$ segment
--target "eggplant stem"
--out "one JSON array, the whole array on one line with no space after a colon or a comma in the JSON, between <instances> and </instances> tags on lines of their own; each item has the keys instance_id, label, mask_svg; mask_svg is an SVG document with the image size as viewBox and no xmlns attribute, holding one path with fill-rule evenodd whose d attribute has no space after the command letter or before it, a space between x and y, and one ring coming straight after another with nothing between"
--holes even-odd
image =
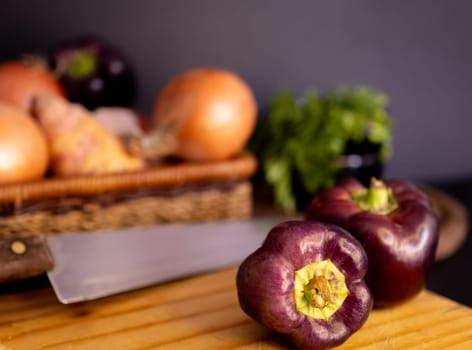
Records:
<instances>
[{"instance_id":1,"label":"eggplant stem","mask_svg":"<svg viewBox=\"0 0 472 350\"><path fill-rule=\"evenodd\" d=\"M76 51L72 54L67 62L65 69L68 75L77 79L85 78L91 76L97 69L98 60L96 54L89 50L84 49Z\"/></svg>"}]
</instances>

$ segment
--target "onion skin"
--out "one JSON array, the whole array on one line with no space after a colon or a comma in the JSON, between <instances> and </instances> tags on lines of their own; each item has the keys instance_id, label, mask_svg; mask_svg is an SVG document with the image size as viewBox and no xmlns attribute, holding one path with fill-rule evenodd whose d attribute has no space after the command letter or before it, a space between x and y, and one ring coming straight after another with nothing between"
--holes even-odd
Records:
<instances>
[{"instance_id":1,"label":"onion skin","mask_svg":"<svg viewBox=\"0 0 472 350\"><path fill-rule=\"evenodd\" d=\"M49 157L47 141L40 128L30 116L23 111L11 105L1 102L0 104L0 184L6 184L17 183L35 180L42 178L45 174L47 170L49 162Z\"/></svg>"},{"instance_id":2,"label":"onion skin","mask_svg":"<svg viewBox=\"0 0 472 350\"><path fill-rule=\"evenodd\" d=\"M342 344L365 323L372 307L372 297L363 279L368 267L367 256L359 242L351 235L340 227L313 221L304 221L300 220L280 223L271 230L260 248L247 257L239 267L236 279L238 298L241 308L252 318L269 328L285 336L299 348L314 350L326 349ZM349 293L337 310L327 319L311 318L297 309L294 294L295 285L294 276L296 271L314 262L324 261L329 258L344 276Z\"/></svg>"},{"instance_id":3,"label":"onion skin","mask_svg":"<svg viewBox=\"0 0 472 350\"><path fill-rule=\"evenodd\" d=\"M155 103L153 115L154 126L156 130L171 130L176 139L173 155L192 161L212 161L228 159L241 151L249 139L255 127L257 108L256 101L250 88L240 77L233 73L222 69L214 68L200 68L185 72L171 81L158 96Z\"/></svg>"},{"instance_id":4,"label":"onion skin","mask_svg":"<svg viewBox=\"0 0 472 350\"><path fill-rule=\"evenodd\" d=\"M40 66L35 64L18 61L11 61L0 64L0 101L9 103L17 107L26 112L29 112L32 100L35 95L42 94L49 94L64 97L65 93L60 84L55 78L51 72Z\"/></svg>"}]
</instances>

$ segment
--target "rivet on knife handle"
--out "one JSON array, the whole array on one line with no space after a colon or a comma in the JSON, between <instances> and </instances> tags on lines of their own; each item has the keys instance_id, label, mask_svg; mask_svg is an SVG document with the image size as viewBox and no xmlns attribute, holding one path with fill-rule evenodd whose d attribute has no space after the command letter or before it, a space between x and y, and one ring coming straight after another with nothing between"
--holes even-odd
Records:
<instances>
[{"instance_id":1,"label":"rivet on knife handle","mask_svg":"<svg viewBox=\"0 0 472 350\"><path fill-rule=\"evenodd\" d=\"M48 271L53 268L54 264L52 256L47 244L45 236L28 236L30 237L6 238L0 239L0 282L5 282L23 279L39 275Z\"/></svg>"}]
</instances>

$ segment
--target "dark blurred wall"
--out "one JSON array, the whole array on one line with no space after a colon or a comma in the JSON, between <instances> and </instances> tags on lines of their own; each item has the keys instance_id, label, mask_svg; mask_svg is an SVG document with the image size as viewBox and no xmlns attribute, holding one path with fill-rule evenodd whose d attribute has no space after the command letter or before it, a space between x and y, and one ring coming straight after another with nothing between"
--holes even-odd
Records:
<instances>
[{"instance_id":1,"label":"dark blurred wall","mask_svg":"<svg viewBox=\"0 0 472 350\"><path fill-rule=\"evenodd\" d=\"M427 0L398 1L360 0L293 1L285 0L244 0L236 1L214 0L141 0L127 1L109 0L53 1L28 0L3 0L0 15L0 60L7 60L29 52L44 52L60 40L86 32L99 33L122 48L132 59L140 80L139 108L148 113L151 109L154 97L172 76L188 68L205 65L219 66L236 71L248 81L254 90L262 111L266 110L271 97L282 87L289 87L298 95L311 86L324 90L340 84L365 84L388 93L391 99L391 112L395 120L394 153L387 170L387 176L399 176L417 180L434 180L472 175L472 118L470 105L472 101L472 40L471 1Z\"/></svg>"}]
</instances>

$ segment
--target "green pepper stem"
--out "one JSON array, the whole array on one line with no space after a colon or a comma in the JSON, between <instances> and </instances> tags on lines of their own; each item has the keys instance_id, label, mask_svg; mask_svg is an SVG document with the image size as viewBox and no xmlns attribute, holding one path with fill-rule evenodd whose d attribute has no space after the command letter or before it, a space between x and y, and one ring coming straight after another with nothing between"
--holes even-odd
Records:
<instances>
[{"instance_id":1,"label":"green pepper stem","mask_svg":"<svg viewBox=\"0 0 472 350\"><path fill-rule=\"evenodd\" d=\"M390 188L387 187L382 181L372 177L370 185L367 189L356 192L352 195L353 201L360 207L364 210L373 213L382 215L386 215L390 213L398 207L397 203Z\"/></svg>"},{"instance_id":2,"label":"green pepper stem","mask_svg":"<svg viewBox=\"0 0 472 350\"><path fill-rule=\"evenodd\" d=\"M349 293L344 276L333 263L330 259L317 261L307 265L296 271L294 277L294 298L297 311L315 319L322 319L326 320L340 308Z\"/></svg>"},{"instance_id":3,"label":"green pepper stem","mask_svg":"<svg viewBox=\"0 0 472 350\"><path fill-rule=\"evenodd\" d=\"M319 275L315 275L305 287L304 291L307 302L313 306L321 309L325 307L331 300L331 289L328 281L325 276Z\"/></svg>"}]
</instances>

